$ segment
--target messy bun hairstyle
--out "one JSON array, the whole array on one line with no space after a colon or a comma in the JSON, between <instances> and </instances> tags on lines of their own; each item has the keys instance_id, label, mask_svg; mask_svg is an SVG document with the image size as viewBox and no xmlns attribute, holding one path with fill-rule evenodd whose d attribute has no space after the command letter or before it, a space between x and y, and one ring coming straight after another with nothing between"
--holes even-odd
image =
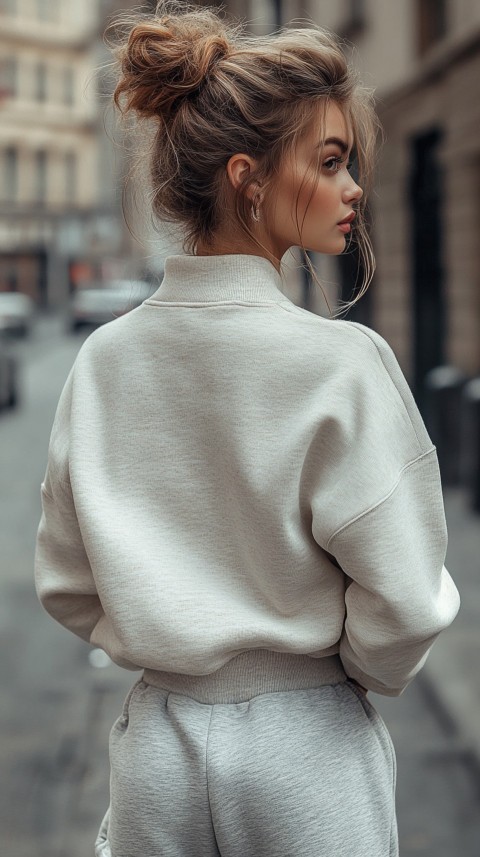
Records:
<instances>
[{"instance_id":1,"label":"messy bun hairstyle","mask_svg":"<svg viewBox=\"0 0 480 857\"><path fill-rule=\"evenodd\" d=\"M268 36L249 35L243 24L223 19L218 7L194 5L183 0L160 0L154 12L124 13L110 25L117 38L110 43L119 71L113 96L115 104L123 115L133 113L137 119L152 121L154 129L149 162L153 212L160 221L177 223L184 227L183 251L194 254L197 245L211 247L227 207L227 163L234 153L244 153L255 159L257 166L242 182L235 193L235 215L239 226L259 247L263 247L251 230L252 193L254 186L261 185L264 201L273 187L279 166L293 151L297 142L332 100L341 108L353 130L357 179L364 191L350 239L358 244L364 281L354 301L342 303L344 312L361 298L373 277L375 262L365 222L365 208L373 167L376 135L378 128L371 91L362 86L348 63L338 38L309 20L308 27L285 27ZM298 245L304 249L297 213ZM305 256L313 277L318 282L307 254ZM314 156L320 164L322 151Z\"/></svg>"}]
</instances>

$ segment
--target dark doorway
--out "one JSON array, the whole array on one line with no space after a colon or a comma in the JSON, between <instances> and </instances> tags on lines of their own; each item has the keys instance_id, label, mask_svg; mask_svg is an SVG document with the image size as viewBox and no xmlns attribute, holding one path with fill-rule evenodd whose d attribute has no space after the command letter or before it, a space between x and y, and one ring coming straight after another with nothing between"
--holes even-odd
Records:
<instances>
[{"instance_id":1,"label":"dark doorway","mask_svg":"<svg viewBox=\"0 0 480 857\"><path fill-rule=\"evenodd\" d=\"M38 261L38 296L39 304L43 309L48 305L47 285L47 254L45 250L39 249L37 257Z\"/></svg>"},{"instance_id":2,"label":"dark doorway","mask_svg":"<svg viewBox=\"0 0 480 857\"><path fill-rule=\"evenodd\" d=\"M15 291L22 292L31 297L38 306L45 306L47 298L47 253L42 247L37 250L27 251L20 253L12 253L0 254L0 291Z\"/></svg>"},{"instance_id":3,"label":"dark doorway","mask_svg":"<svg viewBox=\"0 0 480 857\"><path fill-rule=\"evenodd\" d=\"M425 410L425 376L429 370L444 363L445 349L444 269L442 255L443 229L443 176L438 154L443 132L436 128L411 139L412 166L409 191L411 210L412 236L412 291L414 322L414 394L421 412Z\"/></svg>"},{"instance_id":4,"label":"dark doorway","mask_svg":"<svg viewBox=\"0 0 480 857\"><path fill-rule=\"evenodd\" d=\"M350 301L355 299L358 294L363 282L364 272L360 254L357 245L353 244L348 250L337 258L340 282L340 296L342 301ZM361 323L372 328L372 294L371 290L374 284L374 279L358 302L354 304L342 318Z\"/></svg>"}]
</instances>

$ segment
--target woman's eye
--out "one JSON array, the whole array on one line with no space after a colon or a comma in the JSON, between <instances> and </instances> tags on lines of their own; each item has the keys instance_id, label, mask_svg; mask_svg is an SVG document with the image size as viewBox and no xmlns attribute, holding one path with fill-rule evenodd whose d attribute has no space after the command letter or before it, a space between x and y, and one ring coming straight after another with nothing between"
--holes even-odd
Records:
<instances>
[{"instance_id":1,"label":"woman's eye","mask_svg":"<svg viewBox=\"0 0 480 857\"><path fill-rule=\"evenodd\" d=\"M338 172L340 166L342 162L342 159L338 157L334 157L329 159L324 163L324 167L331 172Z\"/></svg>"}]
</instances>

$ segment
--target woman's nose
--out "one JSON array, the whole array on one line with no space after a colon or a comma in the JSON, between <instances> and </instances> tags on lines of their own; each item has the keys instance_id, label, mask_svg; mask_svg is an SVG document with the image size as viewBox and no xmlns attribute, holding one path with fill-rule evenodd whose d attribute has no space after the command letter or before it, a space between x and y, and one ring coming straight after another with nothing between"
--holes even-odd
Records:
<instances>
[{"instance_id":1,"label":"woman's nose","mask_svg":"<svg viewBox=\"0 0 480 857\"><path fill-rule=\"evenodd\" d=\"M363 194L363 190L350 176L350 181L348 186L344 192L344 198L345 202L349 202L353 201L358 202L362 198Z\"/></svg>"}]
</instances>

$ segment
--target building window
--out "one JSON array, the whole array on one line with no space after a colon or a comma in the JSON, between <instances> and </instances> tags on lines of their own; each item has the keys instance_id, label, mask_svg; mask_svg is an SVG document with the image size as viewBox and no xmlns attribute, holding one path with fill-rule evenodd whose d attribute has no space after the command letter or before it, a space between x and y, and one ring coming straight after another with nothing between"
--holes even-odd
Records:
<instances>
[{"instance_id":1,"label":"building window","mask_svg":"<svg viewBox=\"0 0 480 857\"><path fill-rule=\"evenodd\" d=\"M0 0L0 13L2 13L11 16L15 16L17 12L17 0Z\"/></svg>"},{"instance_id":2,"label":"building window","mask_svg":"<svg viewBox=\"0 0 480 857\"><path fill-rule=\"evenodd\" d=\"M77 180L77 158L75 152L67 152L65 155L65 197L67 202L71 204L75 203Z\"/></svg>"},{"instance_id":3,"label":"building window","mask_svg":"<svg viewBox=\"0 0 480 857\"><path fill-rule=\"evenodd\" d=\"M59 4L58 0L36 0L37 16L40 20L49 21L54 21L58 20L59 14Z\"/></svg>"},{"instance_id":4,"label":"building window","mask_svg":"<svg viewBox=\"0 0 480 857\"><path fill-rule=\"evenodd\" d=\"M72 106L74 103L74 71L72 67L66 67L64 71L63 80L63 101L65 105Z\"/></svg>"},{"instance_id":5,"label":"building window","mask_svg":"<svg viewBox=\"0 0 480 857\"><path fill-rule=\"evenodd\" d=\"M18 71L16 58L12 56L0 58L0 101L6 98L16 97L17 91L17 82L18 78L17 71Z\"/></svg>"},{"instance_id":6,"label":"building window","mask_svg":"<svg viewBox=\"0 0 480 857\"><path fill-rule=\"evenodd\" d=\"M3 191L2 198L7 202L12 202L16 201L18 192L18 153L16 148L12 147L7 147L4 152L4 172Z\"/></svg>"},{"instance_id":7,"label":"building window","mask_svg":"<svg viewBox=\"0 0 480 857\"><path fill-rule=\"evenodd\" d=\"M47 196L47 152L43 150L40 150L35 153L35 175L34 198L35 202L41 205L45 204Z\"/></svg>"},{"instance_id":8,"label":"building window","mask_svg":"<svg viewBox=\"0 0 480 857\"><path fill-rule=\"evenodd\" d=\"M351 29L361 27L365 24L365 0L347 0L347 19L348 25Z\"/></svg>"},{"instance_id":9,"label":"building window","mask_svg":"<svg viewBox=\"0 0 480 857\"><path fill-rule=\"evenodd\" d=\"M342 7L342 14L340 22L337 28L338 34L347 39L355 39L358 35L360 30L364 28L366 21L366 0L343 0Z\"/></svg>"},{"instance_id":10,"label":"building window","mask_svg":"<svg viewBox=\"0 0 480 857\"><path fill-rule=\"evenodd\" d=\"M418 42L418 49L420 56L424 55L428 50L444 38L447 32L447 4L446 0L417 0Z\"/></svg>"},{"instance_id":11,"label":"building window","mask_svg":"<svg viewBox=\"0 0 480 857\"><path fill-rule=\"evenodd\" d=\"M39 62L36 67L35 88L35 96L36 100L42 102L46 100L47 96L47 69L45 63Z\"/></svg>"}]
</instances>

